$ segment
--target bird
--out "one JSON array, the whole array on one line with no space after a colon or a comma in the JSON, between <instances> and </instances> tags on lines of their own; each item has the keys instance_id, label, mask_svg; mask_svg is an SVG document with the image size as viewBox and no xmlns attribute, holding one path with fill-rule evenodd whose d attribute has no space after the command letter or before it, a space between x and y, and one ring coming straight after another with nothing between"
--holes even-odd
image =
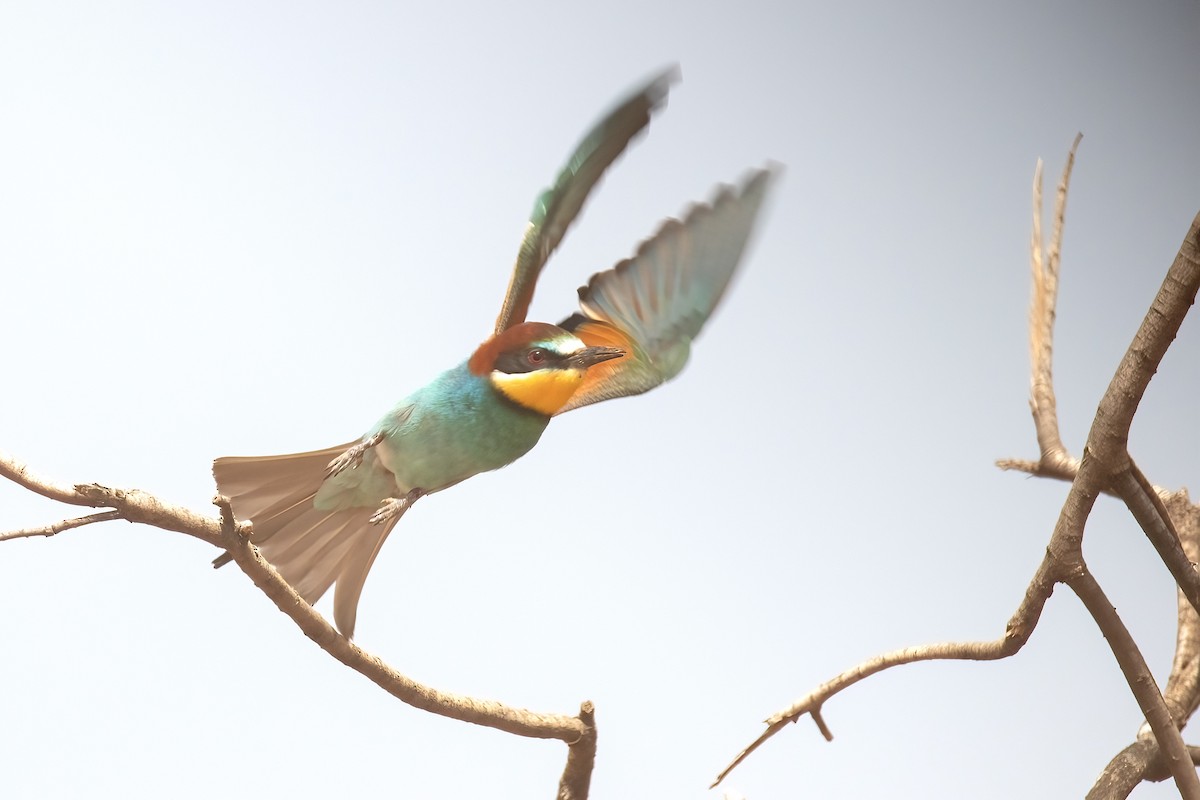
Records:
<instances>
[{"instance_id":1,"label":"bird","mask_svg":"<svg viewBox=\"0 0 1200 800\"><path fill-rule=\"evenodd\" d=\"M627 259L593 276L579 291L579 310L555 324L525 320L539 275L603 174L666 103L670 87L681 79L677 65L656 73L599 120L582 139L550 187L539 194L523 235L499 316L489 337L466 359L401 400L359 439L321 450L263 457L220 457L213 462L214 481L238 520L250 520L250 541L305 601L312 605L334 587L334 623L347 639L354 635L359 600L370 569L395 524L421 498L516 461L536 445L552 417L605 400L643 393L677 376L688 360L692 342L722 297L742 259L770 186L782 167L772 162L748 172L738 186L719 185L711 202L691 205L681 219L669 218ZM218 567L233 560L228 551L212 562Z\"/></svg>"}]
</instances>

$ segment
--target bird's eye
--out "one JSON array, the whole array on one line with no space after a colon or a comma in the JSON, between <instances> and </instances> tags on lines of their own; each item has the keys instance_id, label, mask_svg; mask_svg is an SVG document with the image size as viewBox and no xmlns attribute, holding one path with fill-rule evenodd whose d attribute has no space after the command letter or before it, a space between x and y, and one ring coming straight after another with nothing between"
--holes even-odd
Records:
<instances>
[{"instance_id":1,"label":"bird's eye","mask_svg":"<svg viewBox=\"0 0 1200 800\"><path fill-rule=\"evenodd\" d=\"M543 364L546 359L546 354L544 350L539 348L536 348L529 350L526 357L529 364L536 366Z\"/></svg>"}]
</instances>

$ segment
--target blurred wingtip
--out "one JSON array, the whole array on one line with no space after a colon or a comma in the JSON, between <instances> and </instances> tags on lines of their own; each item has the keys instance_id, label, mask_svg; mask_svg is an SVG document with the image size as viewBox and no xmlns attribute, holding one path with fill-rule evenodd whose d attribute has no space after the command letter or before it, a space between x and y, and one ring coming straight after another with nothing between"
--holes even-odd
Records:
<instances>
[{"instance_id":1,"label":"blurred wingtip","mask_svg":"<svg viewBox=\"0 0 1200 800\"><path fill-rule=\"evenodd\" d=\"M786 170L786 165L778 161L769 159L760 167L750 169L743 178L742 185L748 188L753 185L760 184L766 185L778 181Z\"/></svg>"},{"instance_id":2,"label":"blurred wingtip","mask_svg":"<svg viewBox=\"0 0 1200 800\"><path fill-rule=\"evenodd\" d=\"M669 85L680 83L682 80L682 73L680 64L677 62L673 62L659 71L659 81Z\"/></svg>"},{"instance_id":3,"label":"blurred wingtip","mask_svg":"<svg viewBox=\"0 0 1200 800\"><path fill-rule=\"evenodd\" d=\"M748 169L742 176L736 188L730 187L723 187L725 191L740 196L744 202L749 202L756 208L765 202L768 194L778 182L786 170L786 166L782 162L768 160L760 167Z\"/></svg>"},{"instance_id":4,"label":"blurred wingtip","mask_svg":"<svg viewBox=\"0 0 1200 800\"><path fill-rule=\"evenodd\" d=\"M788 169L784 163L771 159L767 159L764 164L761 170L770 173L774 176L780 175Z\"/></svg>"},{"instance_id":5,"label":"blurred wingtip","mask_svg":"<svg viewBox=\"0 0 1200 800\"><path fill-rule=\"evenodd\" d=\"M653 78L649 79L639 93L645 96L649 101L652 107L657 107L665 103L671 88L682 81L682 73L678 63L672 63L655 72Z\"/></svg>"}]
</instances>

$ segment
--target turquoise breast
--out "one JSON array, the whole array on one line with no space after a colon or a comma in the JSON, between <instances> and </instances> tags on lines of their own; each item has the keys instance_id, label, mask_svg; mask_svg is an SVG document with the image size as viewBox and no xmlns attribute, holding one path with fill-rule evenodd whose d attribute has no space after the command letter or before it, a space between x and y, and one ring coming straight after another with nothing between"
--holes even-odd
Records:
<instances>
[{"instance_id":1,"label":"turquoise breast","mask_svg":"<svg viewBox=\"0 0 1200 800\"><path fill-rule=\"evenodd\" d=\"M377 447L379 462L394 474L402 493L416 487L432 492L446 488L476 474L505 466L528 452L539 440L550 418L522 408L500 395L484 377L473 375L464 363L444 373L400 403L394 411L382 419L370 432L383 431L386 439ZM395 422L410 405L413 411L399 424Z\"/></svg>"}]
</instances>

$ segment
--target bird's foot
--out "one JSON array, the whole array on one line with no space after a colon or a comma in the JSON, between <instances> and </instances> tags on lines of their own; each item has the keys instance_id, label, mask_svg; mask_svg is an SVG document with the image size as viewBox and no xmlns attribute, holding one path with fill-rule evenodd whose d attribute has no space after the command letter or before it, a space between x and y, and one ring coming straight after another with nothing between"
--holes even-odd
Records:
<instances>
[{"instance_id":1,"label":"bird's foot","mask_svg":"<svg viewBox=\"0 0 1200 800\"><path fill-rule=\"evenodd\" d=\"M383 440L384 436L383 432L377 432L367 439L353 446L333 460L326 466L326 478L334 477L347 469L355 469L360 466L367 451L376 446Z\"/></svg>"},{"instance_id":2,"label":"bird's foot","mask_svg":"<svg viewBox=\"0 0 1200 800\"><path fill-rule=\"evenodd\" d=\"M397 519L405 513L412 504L425 492L420 489L412 489L402 498L387 498L376 512L369 519L370 524L380 524Z\"/></svg>"}]
</instances>

